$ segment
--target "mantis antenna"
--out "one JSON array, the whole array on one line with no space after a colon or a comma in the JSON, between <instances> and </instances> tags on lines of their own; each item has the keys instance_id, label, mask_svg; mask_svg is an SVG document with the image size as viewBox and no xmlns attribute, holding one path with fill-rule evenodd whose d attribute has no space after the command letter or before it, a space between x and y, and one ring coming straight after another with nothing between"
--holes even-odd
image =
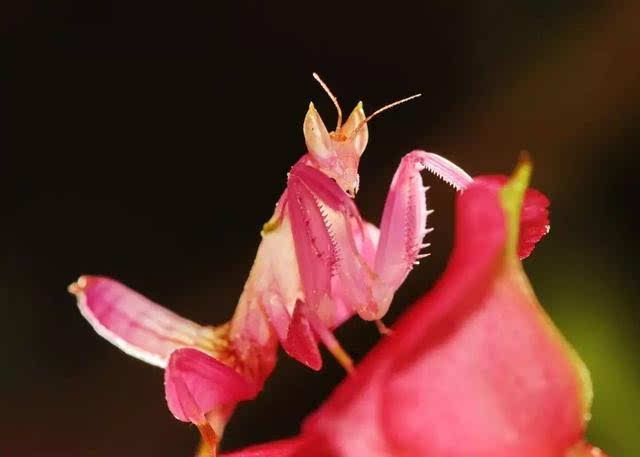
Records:
<instances>
[{"instance_id":1,"label":"mantis antenna","mask_svg":"<svg viewBox=\"0 0 640 457\"><path fill-rule=\"evenodd\" d=\"M337 126L335 130L337 132L341 128L342 122L342 112L336 97L333 94L328 87L322 80L317 73L313 72L313 76L318 82L328 95L334 104L337 110L338 115Z\"/></svg>"},{"instance_id":2,"label":"mantis antenna","mask_svg":"<svg viewBox=\"0 0 640 457\"><path fill-rule=\"evenodd\" d=\"M409 97L399 100L384 106L380 108L364 119L353 131L350 136L351 137L355 135L359 130L373 118L383 112L398 105L419 97L423 94L418 93Z\"/></svg>"}]
</instances>

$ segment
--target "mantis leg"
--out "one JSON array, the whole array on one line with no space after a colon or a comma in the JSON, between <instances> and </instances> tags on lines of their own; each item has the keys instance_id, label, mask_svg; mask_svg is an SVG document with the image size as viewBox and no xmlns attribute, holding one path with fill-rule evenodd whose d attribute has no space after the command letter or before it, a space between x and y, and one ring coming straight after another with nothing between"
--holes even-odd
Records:
<instances>
[{"instance_id":1,"label":"mantis leg","mask_svg":"<svg viewBox=\"0 0 640 457\"><path fill-rule=\"evenodd\" d=\"M395 292L404 281L416 262L425 255L419 252L429 244L423 244L423 238L430 230L426 228L427 216L432 212L427 210L427 205L425 192L429 188L424 187L420 172L425 169L433 173L460 191L467 187L472 181L471 177L458 166L438 155L419 150L415 150L403 157L400 165L395 174L385 203L374 265L375 278L372 285L372 290L377 309L372 313L361 317L373 320L381 318L387 311Z\"/></svg>"},{"instance_id":2,"label":"mantis leg","mask_svg":"<svg viewBox=\"0 0 640 457\"><path fill-rule=\"evenodd\" d=\"M329 351L350 375L353 373L354 365L352 359L342 347L331 331L315 312L305 303L299 300L296 305L296 311L305 316L306 319L310 326ZM295 324L291 327L295 329Z\"/></svg>"},{"instance_id":3,"label":"mantis leg","mask_svg":"<svg viewBox=\"0 0 640 457\"><path fill-rule=\"evenodd\" d=\"M317 313L301 300L296 301L292 318L288 315L285 305L276 294L269 294L268 300L269 306L264 307L270 322L274 327L284 349L288 355L315 370L319 370L322 365L321 356L318 347L318 338L322 342L347 372L352 372L353 363L350 357L342 347L329 328L322 320Z\"/></svg>"},{"instance_id":4,"label":"mantis leg","mask_svg":"<svg viewBox=\"0 0 640 457\"><path fill-rule=\"evenodd\" d=\"M315 338L318 337L348 372L352 371L353 363L329 329L336 321L337 305L332 296L332 280L338 267L339 258L338 247L334 234L330 231L327 214L324 210L317 193L313 194L301 177L292 173L288 181L289 210L297 262L305 300L297 300L286 341L282 344L288 353L312 368L319 369L321 362Z\"/></svg>"},{"instance_id":5,"label":"mantis leg","mask_svg":"<svg viewBox=\"0 0 640 457\"><path fill-rule=\"evenodd\" d=\"M212 355L222 355L225 351L228 327L224 325L216 328L202 326L182 317L155 303L124 285L110 278L95 276L83 276L69 286L69 291L77 297L79 310L99 334L128 354L146 362L163 368L166 367L170 355L174 350L184 347L196 347Z\"/></svg>"}]
</instances>

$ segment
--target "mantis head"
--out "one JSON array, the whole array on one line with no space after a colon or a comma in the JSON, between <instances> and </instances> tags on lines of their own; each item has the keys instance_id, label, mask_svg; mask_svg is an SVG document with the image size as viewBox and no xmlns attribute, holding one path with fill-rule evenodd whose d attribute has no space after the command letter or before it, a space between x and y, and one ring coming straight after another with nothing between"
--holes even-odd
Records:
<instances>
[{"instance_id":1,"label":"mantis head","mask_svg":"<svg viewBox=\"0 0 640 457\"><path fill-rule=\"evenodd\" d=\"M353 198L357 192L359 184L358 166L360 158L367 144L368 138L368 132L364 110L360 101L343 125L340 124L340 118L335 131L328 132L319 114L311 102L303 124L304 137L309 154L317 168L331 178L348 194Z\"/></svg>"},{"instance_id":2,"label":"mantis head","mask_svg":"<svg viewBox=\"0 0 640 457\"><path fill-rule=\"evenodd\" d=\"M394 102L379 109L366 118L361 101L358 103L344 124L342 122L342 112L336 98L317 74L313 73L314 77L333 101L338 113L338 119L336 128L333 132L328 131L319 114L311 102L304 121L303 129L306 145L313 164L317 168L325 174L336 181L343 191L353 198L359 189L359 177L358 173L359 161L368 142L368 128L367 123L375 116L389 108L419 96L419 94Z\"/></svg>"}]
</instances>

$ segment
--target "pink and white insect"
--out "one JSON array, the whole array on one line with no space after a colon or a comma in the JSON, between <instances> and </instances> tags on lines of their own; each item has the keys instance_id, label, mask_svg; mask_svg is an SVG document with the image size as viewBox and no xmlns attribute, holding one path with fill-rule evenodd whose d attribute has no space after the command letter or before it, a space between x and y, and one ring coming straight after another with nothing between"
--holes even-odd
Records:
<instances>
[{"instance_id":1,"label":"pink and white insect","mask_svg":"<svg viewBox=\"0 0 640 457\"><path fill-rule=\"evenodd\" d=\"M425 192L420 172L426 168L459 190L464 189L473 179L456 165L436 154L415 150L404 156L394 176L386 199L380 228L363 220L353 200L359 188L358 165L368 141L368 121L382 111L417 96L410 97L387 106L366 117L360 102L343 124L339 103L318 76L314 75L337 107L338 119L335 131L329 132L312 103L302 124L307 151L289 171L286 188L279 200L273 215L264 226L255 260L231 321L219 327L202 326L180 317L111 279L83 276L69 288L77 296L80 309L98 333L128 353L145 361L165 368L166 395L170 409L178 419L195 423L213 449L236 403L256 395L275 366L278 341L290 356L316 370L321 368L322 362L318 346L320 340L348 371L352 371L352 362L331 331L355 313L364 319L378 322L386 313L394 295L422 254L428 213Z\"/></svg>"}]
</instances>

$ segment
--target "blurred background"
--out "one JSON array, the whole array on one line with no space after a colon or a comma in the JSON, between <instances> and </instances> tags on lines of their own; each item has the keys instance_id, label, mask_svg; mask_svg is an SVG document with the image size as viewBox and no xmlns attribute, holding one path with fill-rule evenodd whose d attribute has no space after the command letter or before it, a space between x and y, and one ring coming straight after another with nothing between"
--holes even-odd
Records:
<instances>
[{"instance_id":1,"label":"blurred background","mask_svg":"<svg viewBox=\"0 0 640 457\"><path fill-rule=\"evenodd\" d=\"M80 315L65 287L83 273L110 275L185 316L202 323L220 324L231 316L260 240L259 231L284 187L287 170L305 150L300 125L312 99L330 127L335 121L334 107L310 74L317 70L348 111L361 99L367 111L419 91L424 97L385 114L370 124L370 142L361 164L361 186L357 201L365 217L378 223L390 179L401 157L415 146L443 153L473 174L511 172L521 149L529 149L535 164L533 184L551 198L552 230L525 265L541 302L590 367L596 392L588 438L616 456L640 455L638 412L640 408L640 329L636 185L640 145L640 2L521 1L384 3L268 2L29 1L6 2L1 16L7 140L3 155L3 251L0 275L2 321L0 395L0 456L51 456L140 457L189 456L197 441L196 429L174 420L165 406L161 370L128 357L97 335ZM227 429L225 449L290 435L345 375L325 352L325 369L317 374L283 356L260 398L239 407ZM430 287L443 270L451 247L453 191L428 176L433 214L432 256L416 268L394 300L388 324ZM353 319L337 332L345 347L358 359L379 339L375 326Z\"/></svg>"}]
</instances>

